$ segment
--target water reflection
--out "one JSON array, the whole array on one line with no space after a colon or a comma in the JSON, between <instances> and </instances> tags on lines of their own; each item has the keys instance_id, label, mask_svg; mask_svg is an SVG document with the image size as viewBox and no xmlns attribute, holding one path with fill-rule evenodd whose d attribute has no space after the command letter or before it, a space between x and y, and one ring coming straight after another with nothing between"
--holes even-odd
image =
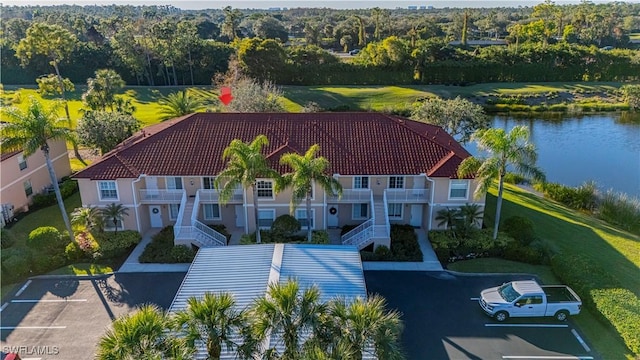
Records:
<instances>
[{"instance_id":1,"label":"water reflection","mask_svg":"<svg viewBox=\"0 0 640 360\"><path fill-rule=\"evenodd\" d=\"M640 120L637 113L633 116L628 114L596 114L580 116L564 116L560 118L550 118L542 115L537 118L525 117L495 116L491 125L509 130L517 125L525 125L530 129L532 142L536 144L539 156L538 164L545 172L549 181L575 186L589 180L595 180L602 189L612 188L616 190L640 197ZM467 144L468 150L473 154L478 153L475 144Z\"/></svg>"}]
</instances>

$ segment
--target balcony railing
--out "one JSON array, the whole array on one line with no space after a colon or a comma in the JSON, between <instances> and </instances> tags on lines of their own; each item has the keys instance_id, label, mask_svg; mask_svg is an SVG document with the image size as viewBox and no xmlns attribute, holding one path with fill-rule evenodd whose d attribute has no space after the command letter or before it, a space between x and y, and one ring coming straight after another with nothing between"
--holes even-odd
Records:
<instances>
[{"instance_id":1,"label":"balcony railing","mask_svg":"<svg viewBox=\"0 0 640 360\"><path fill-rule=\"evenodd\" d=\"M427 203L429 195L429 189L386 189L385 191L386 199L388 203L396 203L400 202L407 203Z\"/></svg>"},{"instance_id":2,"label":"balcony railing","mask_svg":"<svg viewBox=\"0 0 640 360\"><path fill-rule=\"evenodd\" d=\"M337 196L331 195L327 195L327 201L330 202L355 203L369 203L371 200L371 189L344 189L341 199Z\"/></svg>"},{"instance_id":3,"label":"balcony railing","mask_svg":"<svg viewBox=\"0 0 640 360\"><path fill-rule=\"evenodd\" d=\"M185 191L183 190L152 189L140 189L139 192L141 202L149 202L153 203L161 202L168 203L166 202L178 203L180 202Z\"/></svg>"},{"instance_id":4,"label":"balcony railing","mask_svg":"<svg viewBox=\"0 0 640 360\"><path fill-rule=\"evenodd\" d=\"M198 191L200 202L207 203L218 203L220 198L220 192L214 189L199 189ZM243 191L242 189L236 189L232 194L231 198L226 203L243 203L244 200Z\"/></svg>"}]
</instances>

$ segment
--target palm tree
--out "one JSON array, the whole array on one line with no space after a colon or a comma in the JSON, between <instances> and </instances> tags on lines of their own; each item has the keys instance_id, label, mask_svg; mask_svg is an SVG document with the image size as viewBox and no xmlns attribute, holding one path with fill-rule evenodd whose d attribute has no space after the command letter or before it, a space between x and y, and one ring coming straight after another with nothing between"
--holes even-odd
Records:
<instances>
[{"instance_id":1,"label":"palm tree","mask_svg":"<svg viewBox=\"0 0 640 360\"><path fill-rule=\"evenodd\" d=\"M481 220L483 216L483 212L480 208L480 205L476 204L471 204L467 203L459 208L459 214L465 226L479 226Z\"/></svg>"},{"instance_id":2,"label":"palm tree","mask_svg":"<svg viewBox=\"0 0 640 360\"><path fill-rule=\"evenodd\" d=\"M101 212L103 217L107 220L111 221L114 225L115 233L117 233L117 227L118 221L124 221L124 216L128 216L128 209L121 204L112 203L103 208Z\"/></svg>"},{"instance_id":3,"label":"palm tree","mask_svg":"<svg viewBox=\"0 0 640 360\"><path fill-rule=\"evenodd\" d=\"M64 204L53 165L50 156L50 147L47 141L54 140L68 140L70 135L70 130L63 125L61 120L57 115L57 106L46 108L36 100L31 98L27 110L23 111L15 107L6 108L1 111L8 122L0 125L0 142L3 151L23 151L25 156L35 153L38 149L42 151L60 210L71 241L75 240L73 232Z\"/></svg>"},{"instance_id":4,"label":"palm tree","mask_svg":"<svg viewBox=\"0 0 640 360\"><path fill-rule=\"evenodd\" d=\"M192 297L187 300L187 309L180 311L176 314L175 320L179 331L185 331L187 343L190 347L195 348L195 341L203 341L206 345L207 352L210 359L219 360L223 345L229 350L239 347L231 338L234 333L240 333L242 328L246 326L246 317L244 312L237 310L236 302L232 294L225 292L219 294L215 294L207 293L200 299Z\"/></svg>"},{"instance_id":5,"label":"palm tree","mask_svg":"<svg viewBox=\"0 0 640 360\"><path fill-rule=\"evenodd\" d=\"M320 149L319 144L313 144L303 156L295 153L288 153L281 156L280 161L281 164L290 166L293 172L285 174L276 183L276 191L280 191L287 187L291 186L293 195L290 204L292 213L304 198L306 204L307 239L310 243L312 235L311 199L313 195L313 183L318 184L326 193L342 195L342 187L336 179L326 173L330 165L327 159L323 157L315 157Z\"/></svg>"},{"instance_id":6,"label":"palm tree","mask_svg":"<svg viewBox=\"0 0 640 360\"><path fill-rule=\"evenodd\" d=\"M262 148L268 144L268 138L264 135L259 135L250 143L245 143L238 139L232 140L228 147L223 151L223 160L228 160L226 168L222 170L214 182L215 187L220 193L220 200L223 205L230 200L235 190L240 186L246 189L251 189L253 193L253 202L256 231L256 242L260 244L261 240L258 213L258 191L256 182L259 177L266 178L278 179L279 175L276 171L270 168L265 157L261 152Z\"/></svg>"},{"instance_id":7,"label":"palm tree","mask_svg":"<svg viewBox=\"0 0 640 360\"><path fill-rule=\"evenodd\" d=\"M83 206L75 209L71 214L71 221L72 225L76 225L81 226L89 230L96 228L100 231L104 230L103 229L103 218L101 212L97 207L87 206Z\"/></svg>"},{"instance_id":8,"label":"palm tree","mask_svg":"<svg viewBox=\"0 0 640 360\"><path fill-rule=\"evenodd\" d=\"M452 228L455 224L460 214L460 209L455 209L448 208L439 210L436 214L435 220L439 221L437 225L440 227L444 225L447 230L451 227Z\"/></svg>"},{"instance_id":9,"label":"palm tree","mask_svg":"<svg viewBox=\"0 0 640 360\"><path fill-rule=\"evenodd\" d=\"M172 93L159 99L158 102L161 106L160 113L164 115L160 119L165 120L193 113L201 110L204 106L203 101L198 97L189 93L186 89L175 93Z\"/></svg>"},{"instance_id":10,"label":"palm tree","mask_svg":"<svg viewBox=\"0 0 640 360\"><path fill-rule=\"evenodd\" d=\"M537 155L535 147L529 140L529 132L527 126L516 126L507 134L504 129L495 128L476 131L471 138L477 142L478 150L488 152L490 156L485 159L470 157L464 160L458 168L458 177L467 177L475 174L480 181L474 193L474 197L478 198L484 195L494 181L498 179L498 193L493 234L493 239L497 238L503 196L504 180L508 167L512 168L515 172L538 181L545 181L545 174L535 166Z\"/></svg>"},{"instance_id":11,"label":"palm tree","mask_svg":"<svg viewBox=\"0 0 640 360\"><path fill-rule=\"evenodd\" d=\"M174 339L169 331L170 327L170 320L164 312L155 305L145 305L133 314L129 314L119 318L114 321L111 328L99 340L96 358L100 360L143 359L160 359L164 358L179 359L190 359L190 353L179 339Z\"/></svg>"},{"instance_id":12,"label":"palm tree","mask_svg":"<svg viewBox=\"0 0 640 360\"><path fill-rule=\"evenodd\" d=\"M347 348L353 355L352 359L361 360L366 352L375 351L376 358L393 360L404 358L399 342L401 332L403 327L400 315L396 310L386 311L386 300L377 294L366 299L358 298L350 302L340 298L331 301L329 307L329 315L333 322L333 339L337 343L334 348Z\"/></svg>"},{"instance_id":13,"label":"palm tree","mask_svg":"<svg viewBox=\"0 0 640 360\"><path fill-rule=\"evenodd\" d=\"M326 305L320 302L320 290L314 286L301 290L297 281L290 280L284 283L273 283L269 285L266 296L256 300L251 311L251 317L253 321L253 330L257 339L263 340L272 334L282 334L285 350L280 358L286 360L299 359L303 346L300 339L301 335L311 333L320 325L322 316L326 311ZM267 350L267 354L276 355L275 343Z\"/></svg>"}]
</instances>

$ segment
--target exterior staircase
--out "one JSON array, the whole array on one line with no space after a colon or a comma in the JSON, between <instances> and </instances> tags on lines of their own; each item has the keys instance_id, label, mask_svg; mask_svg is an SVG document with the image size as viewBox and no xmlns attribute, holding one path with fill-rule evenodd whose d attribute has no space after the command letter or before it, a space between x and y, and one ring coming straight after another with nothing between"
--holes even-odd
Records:
<instances>
[{"instance_id":1,"label":"exterior staircase","mask_svg":"<svg viewBox=\"0 0 640 360\"><path fill-rule=\"evenodd\" d=\"M366 221L342 236L342 241L343 245L354 245L360 250L375 242L377 240L388 240L390 237L390 225L388 219L386 194L382 197L374 197L371 195L370 203L371 213L371 218Z\"/></svg>"},{"instance_id":2,"label":"exterior staircase","mask_svg":"<svg viewBox=\"0 0 640 360\"><path fill-rule=\"evenodd\" d=\"M182 244L189 243L200 248L204 247L227 246L227 241L226 237L198 220L199 198L198 194L195 198L187 197L185 192L180 204L180 208L174 229L174 236L176 244Z\"/></svg>"}]
</instances>

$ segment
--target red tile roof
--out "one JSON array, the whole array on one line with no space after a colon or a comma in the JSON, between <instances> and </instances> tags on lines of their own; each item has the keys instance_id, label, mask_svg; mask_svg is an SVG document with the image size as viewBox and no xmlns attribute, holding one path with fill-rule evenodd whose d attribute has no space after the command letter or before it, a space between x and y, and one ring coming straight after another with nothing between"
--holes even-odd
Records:
<instances>
[{"instance_id":1,"label":"red tile roof","mask_svg":"<svg viewBox=\"0 0 640 360\"><path fill-rule=\"evenodd\" d=\"M376 113L197 113L148 127L135 134L95 163L76 174L75 178L87 178L97 180L113 180L119 178L136 178L141 174L161 176L214 176L226 166L221 157L223 151L234 138L249 142L260 134L266 135L270 143L263 151L277 171L284 172L289 171L278 163L280 155L287 152L303 153L314 144L320 144L320 155L326 157L331 165L330 173L345 175L404 175L425 173L433 177L456 177L456 170L461 161L471 155L449 135L439 127L402 118Z\"/></svg>"}]
</instances>

